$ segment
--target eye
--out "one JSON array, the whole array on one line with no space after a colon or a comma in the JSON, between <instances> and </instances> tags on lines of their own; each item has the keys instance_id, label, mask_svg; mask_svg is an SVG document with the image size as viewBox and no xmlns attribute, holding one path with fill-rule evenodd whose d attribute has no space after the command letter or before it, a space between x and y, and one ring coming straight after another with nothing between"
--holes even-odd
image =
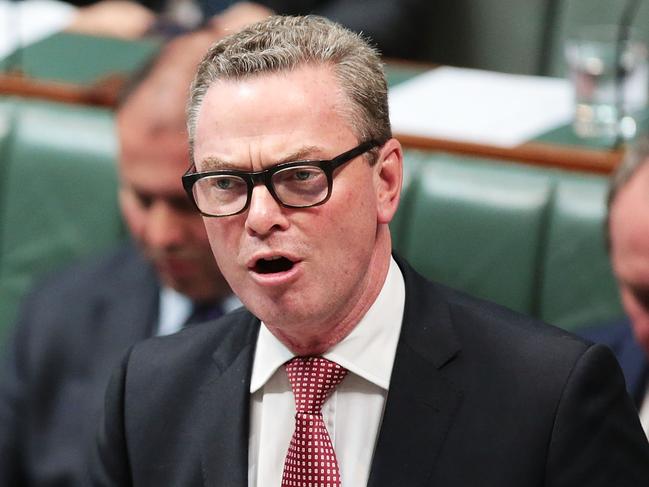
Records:
<instances>
[{"instance_id":1,"label":"eye","mask_svg":"<svg viewBox=\"0 0 649 487\"><path fill-rule=\"evenodd\" d=\"M214 197L221 199L234 197L247 192L247 186L245 180L233 175L215 175L199 180L196 190L203 191L205 195L211 198Z\"/></svg>"},{"instance_id":2,"label":"eye","mask_svg":"<svg viewBox=\"0 0 649 487\"><path fill-rule=\"evenodd\" d=\"M275 180L283 182L284 184L301 183L312 183L319 178L325 175L319 167L301 166L303 167L296 167L283 171L278 172L275 176Z\"/></svg>"},{"instance_id":3,"label":"eye","mask_svg":"<svg viewBox=\"0 0 649 487\"><path fill-rule=\"evenodd\" d=\"M225 190L232 189L232 188L234 184L233 179L225 177L221 177L223 178L219 178L215 181L215 185L218 189Z\"/></svg>"},{"instance_id":4,"label":"eye","mask_svg":"<svg viewBox=\"0 0 649 487\"><path fill-rule=\"evenodd\" d=\"M138 204L141 208L148 209L153 203L153 196L139 192L134 190L130 192L134 197Z\"/></svg>"},{"instance_id":5,"label":"eye","mask_svg":"<svg viewBox=\"0 0 649 487\"><path fill-rule=\"evenodd\" d=\"M307 181L314 178L318 172L311 169L300 169L295 171L293 175L294 179L295 179L299 181Z\"/></svg>"},{"instance_id":6,"label":"eye","mask_svg":"<svg viewBox=\"0 0 649 487\"><path fill-rule=\"evenodd\" d=\"M240 191L245 188L246 184L241 178L235 176L225 175L215 176L206 178L206 182L202 184L209 184L212 190L217 191L225 191L229 192L234 191Z\"/></svg>"}]
</instances>

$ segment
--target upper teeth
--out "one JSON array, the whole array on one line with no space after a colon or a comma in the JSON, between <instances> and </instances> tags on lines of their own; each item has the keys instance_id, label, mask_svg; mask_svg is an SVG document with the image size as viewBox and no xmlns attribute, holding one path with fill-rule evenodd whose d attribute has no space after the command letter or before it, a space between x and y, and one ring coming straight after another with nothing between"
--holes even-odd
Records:
<instances>
[{"instance_id":1,"label":"upper teeth","mask_svg":"<svg viewBox=\"0 0 649 487\"><path fill-rule=\"evenodd\" d=\"M269 257L264 260L277 260L283 258L280 256L271 256L273 257Z\"/></svg>"}]
</instances>

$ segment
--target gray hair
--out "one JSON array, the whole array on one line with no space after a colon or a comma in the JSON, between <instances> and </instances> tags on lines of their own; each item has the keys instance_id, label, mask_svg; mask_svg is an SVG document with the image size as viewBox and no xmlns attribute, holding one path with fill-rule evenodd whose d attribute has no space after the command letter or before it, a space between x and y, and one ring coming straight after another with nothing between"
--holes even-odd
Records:
<instances>
[{"instance_id":1,"label":"gray hair","mask_svg":"<svg viewBox=\"0 0 649 487\"><path fill-rule=\"evenodd\" d=\"M328 65L332 67L343 91L351 102L349 108L343 107L343 115L349 122L359 140L375 140L385 143L391 136L387 97L387 86L379 53L368 41L338 24L318 16L291 17L287 16L273 16L219 41L210 48L200 64L191 88L187 111L190 150L193 161L194 139L198 112L208 89L216 81L222 79L236 80L264 73L273 73L292 70L305 65Z\"/></svg>"},{"instance_id":2,"label":"gray hair","mask_svg":"<svg viewBox=\"0 0 649 487\"><path fill-rule=\"evenodd\" d=\"M621 162L615 170L610 178L607 198L607 212L605 224L607 248L610 250L611 246L610 231L610 220L611 210L618 194L629 182L637 172L644 164L649 162L649 135L643 135L636 140L626 152Z\"/></svg>"}]
</instances>

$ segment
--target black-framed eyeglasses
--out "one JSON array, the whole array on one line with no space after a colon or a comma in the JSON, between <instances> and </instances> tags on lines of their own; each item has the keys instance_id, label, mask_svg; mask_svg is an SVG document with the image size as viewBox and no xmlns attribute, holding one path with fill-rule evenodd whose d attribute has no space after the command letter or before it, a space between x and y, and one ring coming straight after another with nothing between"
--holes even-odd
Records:
<instances>
[{"instance_id":1,"label":"black-framed eyeglasses","mask_svg":"<svg viewBox=\"0 0 649 487\"><path fill-rule=\"evenodd\" d=\"M306 208L324 204L331 195L333 184L333 173L335 169L376 147L382 144L371 139L329 160L299 161L283 163L261 171L251 172L235 170L221 170L201 172L193 172L196 166L192 165L182 178L183 187L198 210L203 216L218 217L231 216L244 212L249 206L254 185L264 184L275 200L281 205L288 208Z\"/></svg>"}]
</instances>

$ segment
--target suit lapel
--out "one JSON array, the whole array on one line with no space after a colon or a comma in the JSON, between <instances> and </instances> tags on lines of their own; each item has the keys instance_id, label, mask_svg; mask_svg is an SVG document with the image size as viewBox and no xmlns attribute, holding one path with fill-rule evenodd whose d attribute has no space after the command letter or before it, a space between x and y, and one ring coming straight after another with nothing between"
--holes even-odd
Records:
<instances>
[{"instance_id":1,"label":"suit lapel","mask_svg":"<svg viewBox=\"0 0 649 487\"><path fill-rule=\"evenodd\" d=\"M213 370L209 373L213 377L201 392L201 419L200 424L204 425L202 447L202 463L204 482L207 487L218 486L244 487L248 486L248 446L250 397L249 390L255 343L259 327L259 321L248 313L244 313L245 319L232 324L230 328L237 331L223 341L213 356L214 362Z\"/></svg>"},{"instance_id":2,"label":"suit lapel","mask_svg":"<svg viewBox=\"0 0 649 487\"><path fill-rule=\"evenodd\" d=\"M445 379L443 369L453 361L460 348L452 327L448 305L438 294L430 291L430 285L405 264L397 259L403 273L406 284L406 299L403 324L394 364L387 401L372 464L368 487L385 487L399 485L414 487L425 485L432 472L433 462L441 448L461 400L461 391Z\"/></svg>"}]
</instances>

